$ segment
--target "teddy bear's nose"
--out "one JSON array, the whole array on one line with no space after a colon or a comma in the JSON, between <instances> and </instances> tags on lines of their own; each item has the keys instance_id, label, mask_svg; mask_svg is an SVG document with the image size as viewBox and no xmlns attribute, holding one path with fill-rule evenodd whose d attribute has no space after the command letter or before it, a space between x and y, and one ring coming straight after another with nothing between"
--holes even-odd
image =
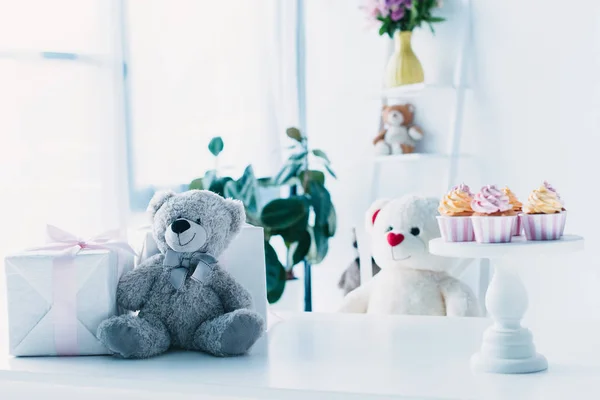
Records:
<instances>
[{"instance_id":1,"label":"teddy bear's nose","mask_svg":"<svg viewBox=\"0 0 600 400\"><path fill-rule=\"evenodd\" d=\"M184 232L190 228L190 225L188 221L184 219L178 219L171 224L171 229L174 233L179 234Z\"/></svg>"},{"instance_id":2,"label":"teddy bear's nose","mask_svg":"<svg viewBox=\"0 0 600 400\"><path fill-rule=\"evenodd\" d=\"M405 238L403 234L397 234L390 232L387 236L387 240L390 245L393 246L399 245Z\"/></svg>"}]
</instances>

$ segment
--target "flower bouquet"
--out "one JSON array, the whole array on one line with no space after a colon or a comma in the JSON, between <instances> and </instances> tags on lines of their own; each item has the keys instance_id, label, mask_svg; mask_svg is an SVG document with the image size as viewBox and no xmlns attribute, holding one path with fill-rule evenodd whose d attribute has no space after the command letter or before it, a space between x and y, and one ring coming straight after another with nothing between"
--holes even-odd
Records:
<instances>
[{"instance_id":1,"label":"flower bouquet","mask_svg":"<svg viewBox=\"0 0 600 400\"><path fill-rule=\"evenodd\" d=\"M395 51L387 64L384 85L388 88L413 84L420 84L424 82L424 75L422 67L411 46L412 31L425 23L434 31L433 24L444 21L444 18L432 15L433 9L441 7L441 0L369 0L363 7L368 17L373 23L380 23L379 35L385 34L394 39Z\"/></svg>"}]
</instances>

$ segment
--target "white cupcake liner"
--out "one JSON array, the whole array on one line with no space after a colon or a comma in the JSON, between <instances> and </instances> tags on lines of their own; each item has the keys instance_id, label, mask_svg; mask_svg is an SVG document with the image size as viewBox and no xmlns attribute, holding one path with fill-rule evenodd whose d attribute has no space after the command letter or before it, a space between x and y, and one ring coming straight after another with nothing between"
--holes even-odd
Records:
<instances>
[{"instance_id":1,"label":"white cupcake liner","mask_svg":"<svg viewBox=\"0 0 600 400\"><path fill-rule=\"evenodd\" d=\"M522 234L523 230L523 226L522 221L520 217L518 217L513 225L512 236L519 236Z\"/></svg>"},{"instance_id":2,"label":"white cupcake liner","mask_svg":"<svg viewBox=\"0 0 600 400\"><path fill-rule=\"evenodd\" d=\"M475 216L471 217L472 224L474 229L475 239L477 243L503 243L510 242L512 238L513 228L518 218L515 214L515 216Z\"/></svg>"},{"instance_id":3,"label":"white cupcake liner","mask_svg":"<svg viewBox=\"0 0 600 400\"><path fill-rule=\"evenodd\" d=\"M552 240L558 240L563 234L566 222L567 212L564 211L556 214L520 214L520 218L524 229L525 235L527 240L537 241Z\"/></svg>"},{"instance_id":4,"label":"white cupcake liner","mask_svg":"<svg viewBox=\"0 0 600 400\"><path fill-rule=\"evenodd\" d=\"M447 242L470 242L475 240L473 228L470 217L468 216L437 216L438 223L443 240Z\"/></svg>"}]
</instances>

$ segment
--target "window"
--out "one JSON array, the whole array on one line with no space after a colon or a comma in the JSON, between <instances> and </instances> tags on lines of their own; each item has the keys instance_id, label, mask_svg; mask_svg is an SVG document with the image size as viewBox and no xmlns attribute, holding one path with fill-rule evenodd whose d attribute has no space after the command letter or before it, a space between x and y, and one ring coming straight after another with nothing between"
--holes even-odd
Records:
<instances>
[{"instance_id":1,"label":"window","mask_svg":"<svg viewBox=\"0 0 600 400\"><path fill-rule=\"evenodd\" d=\"M223 136L225 149L220 158L220 173L236 177L251 162L259 176L274 173L281 163L280 142L286 127L295 120L294 22L295 2L283 2L276 0L236 0L224 2L188 0L165 1L161 0L129 0L126 7L127 90L130 144L130 184L131 206L136 211L144 208L156 188L180 188L215 166L207 147L210 137Z\"/></svg>"},{"instance_id":2,"label":"window","mask_svg":"<svg viewBox=\"0 0 600 400\"><path fill-rule=\"evenodd\" d=\"M53 223L82 234L92 234L121 224L120 207L124 202L121 192L119 147L123 134L119 108L120 72L118 44L114 22L119 2L111 0L57 0L49 1L21 0L17 1L0 0L0 110L0 186L3 190L1 208L5 213L2 221L15 229L3 229L0 238L4 251L44 242L44 223Z\"/></svg>"}]
</instances>

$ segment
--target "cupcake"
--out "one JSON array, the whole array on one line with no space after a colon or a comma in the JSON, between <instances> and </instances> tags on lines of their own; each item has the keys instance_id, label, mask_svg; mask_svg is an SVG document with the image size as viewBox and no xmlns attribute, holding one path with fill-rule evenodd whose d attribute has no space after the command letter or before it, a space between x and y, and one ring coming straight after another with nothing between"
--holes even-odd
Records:
<instances>
[{"instance_id":1,"label":"cupcake","mask_svg":"<svg viewBox=\"0 0 600 400\"><path fill-rule=\"evenodd\" d=\"M505 188L501 189L504 194L509 197L509 202L512 206L512 210L518 215L522 212L522 208L523 206L516 196L508 187L503 187ZM513 226L513 230L512 235L517 236L521 235L522 230L522 226L521 219L517 217L516 222Z\"/></svg>"},{"instance_id":2,"label":"cupcake","mask_svg":"<svg viewBox=\"0 0 600 400\"><path fill-rule=\"evenodd\" d=\"M516 223L517 215L509 201L509 197L494 185L483 186L480 192L475 195L471 203L471 206L474 212L471 218L474 229L475 239L478 243L501 243L510 242L512 237L513 227Z\"/></svg>"},{"instance_id":3,"label":"cupcake","mask_svg":"<svg viewBox=\"0 0 600 400\"><path fill-rule=\"evenodd\" d=\"M443 239L448 242L465 242L474 241L474 233L470 217L473 213L471 206L473 195L467 185L463 184L452 188L441 200L438 209L440 216L437 217L440 230Z\"/></svg>"},{"instance_id":4,"label":"cupcake","mask_svg":"<svg viewBox=\"0 0 600 400\"><path fill-rule=\"evenodd\" d=\"M567 214L562 199L555 189L545 181L542 186L532 191L528 198L526 203L523 208L523 214L520 216L527 240L557 240L563 235Z\"/></svg>"}]
</instances>

